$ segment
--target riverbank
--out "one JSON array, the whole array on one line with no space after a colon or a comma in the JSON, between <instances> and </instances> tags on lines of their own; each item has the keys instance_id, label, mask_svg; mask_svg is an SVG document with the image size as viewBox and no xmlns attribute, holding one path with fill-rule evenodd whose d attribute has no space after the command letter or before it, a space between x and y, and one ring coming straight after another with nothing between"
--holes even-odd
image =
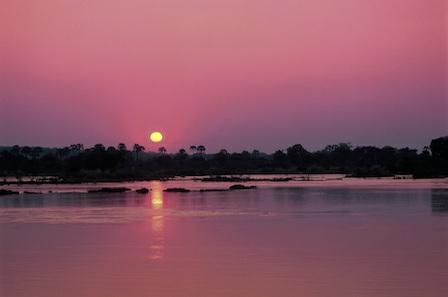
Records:
<instances>
[{"instance_id":1,"label":"riverbank","mask_svg":"<svg viewBox=\"0 0 448 297\"><path fill-rule=\"evenodd\" d=\"M129 177L64 177L51 176L51 177L28 176L19 178L11 177L4 177L0 182L0 186L17 185L68 184L99 183L139 182L140 181L163 181L173 179L189 177L196 181L203 182L277 182L281 183L295 180L306 181L314 180L320 176L331 176L331 179L356 178L374 179L379 178L404 179L420 179L410 175L399 174L395 175L382 175L374 176L370 175L364 176L352 175L337 173L311 174L295 173L240 173L242 174L202 175L151 175L136 177L135 176ZM444 176L433 176L425 179L437 179L444 178Z\"/></svg>"}]
</instances>

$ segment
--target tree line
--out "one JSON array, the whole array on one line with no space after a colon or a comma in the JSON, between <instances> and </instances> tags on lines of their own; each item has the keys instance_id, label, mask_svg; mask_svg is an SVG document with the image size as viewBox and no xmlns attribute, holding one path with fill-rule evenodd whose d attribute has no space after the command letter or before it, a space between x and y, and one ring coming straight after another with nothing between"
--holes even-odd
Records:
<instances>
[{"instance_id":1,"label":"tree line","mask_svg":"<svg viewBox=\"0 0 448 297\"><path fill-rule=\"evenodd\" d=\"M257 150L231 153L225 149L213 154L207 154L205 145L192 145L187 149L183 148L174 154L168 154L166 147L160 147L157 152L146 152L144 146L136 144L129 148L123 143L113 146L105 147L102 143L86 149L81 143L61 148L49 148L18 146L0 148L0 175L21 177L29 175L40 176L56 176L69 180L118 180L156 178L179 175L201 175L275 173L339 173L362 177L389 176L399 174L411 174L415 177L431 177L448 176L448 136L434 139L420 153L417 149L404 148L365 146L354 147L348 143L342 143L326 146L324 149L312 152L307 150L299 143L282 150L278 150L272 154L263 153Z\"/></svg>"}]
</instances>

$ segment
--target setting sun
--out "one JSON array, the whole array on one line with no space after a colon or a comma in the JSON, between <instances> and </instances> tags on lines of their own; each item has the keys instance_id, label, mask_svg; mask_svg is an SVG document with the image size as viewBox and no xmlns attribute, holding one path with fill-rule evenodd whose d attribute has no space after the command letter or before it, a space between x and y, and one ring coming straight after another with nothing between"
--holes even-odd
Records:
<instances>
[{"instance_id":1,"label":"setting sun","mask_svg":"<svg viewBox=\"0 0 448 297\"><path fill-rule=\"evenodd\" d=\"M156 143L162 141L163 137L162 133L155 131L150 134L150 139L151 141Z\"/></svg>"}]
</instances>

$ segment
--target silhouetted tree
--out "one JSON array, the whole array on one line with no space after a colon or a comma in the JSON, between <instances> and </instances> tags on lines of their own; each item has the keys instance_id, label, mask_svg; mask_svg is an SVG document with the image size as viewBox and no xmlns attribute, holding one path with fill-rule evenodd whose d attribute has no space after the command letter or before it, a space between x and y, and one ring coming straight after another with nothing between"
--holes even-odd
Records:
<instances>
[{"instance_id":1,"label":"silhouetted tree","mask_svg":"<svg viewBox=\"0 0 448 297\"><path fill-rule=\"evenodd\" d=\"M105 150L106 150L104 145L102 144L96 144L95 146L94 144L93 151L96 152L105 152Z\"/></svg>"},{"instance_id":2,"label":"silhouetted tree","mask_svg":"<svg viewBox=\"0 0 448 297\"><path fill-rule=\"evenodd\" d=\"M274 166L285 167L287 164L287 156L282 150L277 150L274 154L273 156L273 160Z\"/></svg>"},{"instance_id":3,"label":"silhouetted tree","mask_svg":"<svg viewBox=\"0 0 448 297\"><path fill-rule=\"evenodd\" d=\"M179 160L183 161L187 159L188 157L188 155L185 149L181 148L176 155L176 158Z\"/></svg>"},{"instance_id":4,"label":"silhouetted tree","mask_svg":"<svg viewBox=\"0 0 448 297\"><path fill-rule=\"evenodd\" d=\"M255 150L251 153L246 151L230 153L223 149L210 157L205 154L205 146L200 145L191 147L195 154L189 159L185 149L181 149L174 156L168 155L164 146L159 149L160 154L156 156L152 155L142 159L140 154L144 149L141 145L135 144L133 149L135 160L124 144L118 145L118 150L112 147L105 148L103 144L98 144L86 150L81 144L61 148L21 147L17 145L10 147L0 147L0 176L55 175L66 177L76 177L89 179L96 178L136 178L171 175L266 173L274 172L285 173L299 172L316 173L342 173L358 176L383 176L397 174L412 174L416 177L425 177L448 176L448 137L442 137L432 140L429 148L425 147L421 153L414 149L406 148L360 146L353 148L350 144L344 143L328 146L322 150L314 152L308 152L299 144L288 147L286 151L280 150L270 155Z\"/></svg>"},{"instance_id":5,"label":"silhouetted tree","mask_svg":"<svg viewBox=\"0 0 448 297\"><path fill-rule=\"evenodd\" d=\"M310 153L306 150L305 150L301 144L296 144L292 146L287 148L287 156L290 162L294 165L299 166L299 165L304 166L307 162L309 158Z\"/></svg>"},{"instance_id":6,"label":"silhouetted tree","mask_svg":"<svg viewBox=\"0 0 448 297\"><path fill-rule=\"evenodd\" d=\"M31 153L30 153L32 158L35 159L39 158L42 153L43 149L41 147L37 146L38 147L34 147L31 149Z\"/></svg>"},{"instance_id":7,"label":"silhouetted tree","mask_svg":"<svg viewBox=\"0 0 448 297\"><path fill-rule=\"evenodd\" d=\"M230 156L230 155L226 149L221 149L218 153L214 155L214 160L221 166L222 166L229 160Z\"/></svg>"},{"instance_id":8,"label":"silhouetted tree","mask_svg":"<svg viewBox=\"0 0 448 297\"><path fill-rule=\"evenodd\" d=\"M21 151L21 150L20 146L16 145L14 145L11 149L11 153L16 156L19 156Z\"/></svg>"},{"instance_id":9,"label":"silhouetted tree","mask_svg":"<svg viewBox=\"0 0 448 297\"><path fill-rule=\"evenodd\" d=\"M442 175L448 175L448 136L437 138L431 141L430 148L432 155L433 163L433 167L437 173L435 174Z\"/></svg>"},{"instance_id":10,"label":"silhouetted tree","mask_svg":"<svg viewBox=\"0 0 448 297\"><path fill-rule=\"evenodd\" d=\"M57 149L57 154L58 158L63 159L70 153L70 149L68 147L65 147Z\"/></svg>"},{"instance_id":11,"label":"silhouetted tree","mask_svg":"<svg viewBox=\"0 0 448 297\"><path fill-rule=\"evenodd\" d=\"M247 151L245 150L241 152L242 159L247 161L251 159L251 154Z\"/></svg>"},{"instance_id":12,"label":"silhouetted tree","mask_svg":"<svg viewBox=\"0 0 448 297\"><path fill-rule=\"evenodd\" d=\"M21 152L24 157L27 158L30 156L32 150L29 146L25 146L21 148Z\"/></svg>"},{"instance_id":13,"label":"silhouetted tree","mask_svg":"<svg viewBox=\"0 0 448 297\"><path fill-rule=\"evenodd\" d=\"M113 153L117 152L117 149L114 147L113 146L109 146L106 151L109 153Z\"/></svg>"},{"instance_id":14,"label":"silhouetted tree","mask_svg":"<svg viewBox=\"0 0 448 297\"><path fill-rule=\"evenodd\" d=\"M251 154L251 157L254 159L258 159L260 156L260 151L255 149L254 149Z\"/></svg>"},{"instance_id":15,"label":"silhouetted tree","mask_svg":"<svg viewBox=\"0 0 448 297\"><path fill-rule=\"evenodd\" d=\"M120 152L126 152L127 150L127 148L125 144L123 143L119 143L117 147Z\"/></svg>"},{"instance_id":16,"label":"silhouetted tree","mask_svg":"<svg viewBox=\"0 0 448 297\"><path fill-rule=\"evenodd\" d=\"M83 144L73 144L69 146L70 150L73 152L78 153L84 150L84 148Z\"/></svg>"},{"instance_id":17,"label":"silhouetted tree","mask_svg":"<svg viewBox=\"0 0 448 297\"><path fill-rule=\"evenodd\" d=\"M159 153L164 154L166 154L167 151L165 147L161 147L158 149Z\"/></svg>"},{"instance_id":18,"label":"silhouetted tree","mask_svg":"<svg viewBox=\"0 0 448 297\"><path fill-rule=\"evenodd\" d=\"M206 149L207 148L203 145L198 145L197 148L198 153L203 154L205 153Z\"/></svg>"},{"instance_id":19,"label":"silhouetted tree","mask_svg":"<svg viewBox=\"0 0 448 297\"><path fill-rule=\"evenodd\" d=\"M136 159L138 162L139 158L139 154L146 149L145 148L145 147L138 144L134 144L133 149L133 151L136 155Z\"/></svg>"},{"instance_id":20,"label":"silhouetted tree","mask_svg":"<svg viewBox=\"0 0 448 297\"><path fill-rule=\"evenodd\" d=\"M429 146L424 146L422 153L424 155L429 157L431 155L430 152Z\"/></svg>"},{"instance_id":21,"label":"silhouetted tree","mask_svg":"<svg viewBox=\"0 0 448 297\"><path fill-rule=\"evenodd\" d=\"M434 158L439 159L447 160L448 158L448 136L444 137L437 138L432 140L430 146L431 151Z\"/></svg>"}]
</instances>

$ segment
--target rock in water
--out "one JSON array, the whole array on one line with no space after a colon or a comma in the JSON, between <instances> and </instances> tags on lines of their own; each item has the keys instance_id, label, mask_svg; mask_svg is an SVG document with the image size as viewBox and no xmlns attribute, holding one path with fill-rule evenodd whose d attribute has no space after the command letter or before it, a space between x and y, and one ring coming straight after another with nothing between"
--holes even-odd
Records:
<instances>
[{"instance_id":1,"label":"rock in water","mask_svg":"<svg viewBox=\"0 0 448 297\"><path fill-rule=\"evenodd\" d=\"M231 186L230 185L229 190L241 190L252 189L256 189L256 186L245 186L240 184L236 184Z\"/></svg>"},{"instance_id":2,"label":"rock in water","mask_svg":"<svg viewBox=\"0 0 448 297\"><path fill-rule=\"evenodd\" d=\"M181 188L168 188L163 191L165 192L190 192L190 190L189 189Z\"/></svg>"},{"instance_id":3,"label":"rock in water","mask_svg":"<svg viewBox=\"0 0 448 297\"><path fill-rule=\"evenodd\" d=\"M139 188L141 189L137 189L136 192L141 194L145 194L149 192L149 189L145 188Z\"/></svg>"}]
</instances>

